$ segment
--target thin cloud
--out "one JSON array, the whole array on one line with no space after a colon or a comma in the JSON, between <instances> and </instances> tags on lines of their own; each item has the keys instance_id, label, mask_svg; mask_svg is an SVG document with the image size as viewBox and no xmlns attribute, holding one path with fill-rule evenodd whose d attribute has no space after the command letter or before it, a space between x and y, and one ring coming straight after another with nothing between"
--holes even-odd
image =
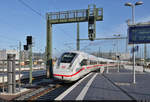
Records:
<instances>
[{"instance_id":1,"label":"thin cloud","mask_svg":"<svg viewBox=\"0 0 150 102\"><path fill-rule=\"evenodd\" d=\"M146 17L144 17L139 19L138 21L137 19L137 23L144 22L150 22L150 16Z\"/></svg>"},{"instance_id":2,"label":"thin cloud","mask_svg":"<svg viewBox=\"0 0 150 102\"><path fill-rule=\"evenodd\" d=\"M125 22L123 23L118 25L118 26L111 30L111 33L114 34L121 34L123 36L127 36L127 23ZM143 17L137 20L136 23L149 22L150 22L150 16L146 16L148 17Z\"/></svg>"}]
</instances>

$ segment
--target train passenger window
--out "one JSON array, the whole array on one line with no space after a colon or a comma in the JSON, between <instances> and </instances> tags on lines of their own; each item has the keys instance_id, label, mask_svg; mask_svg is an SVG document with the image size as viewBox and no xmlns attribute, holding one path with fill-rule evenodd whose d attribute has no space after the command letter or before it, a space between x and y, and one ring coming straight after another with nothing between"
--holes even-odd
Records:
<instances>
[{"instance_id":1,"label":"train passenger window","mask_svg":"<svg viewBox=\"0 0 150 102\"><path fill-rule=\"evenodd\" d=\"M97 64L97 61L91 60L90 63L90 65L93 65Z\"/></svg>"},{"instance_id":2,"label":"train passenger window","mask_svg":"<svg viewBox=\"0 0 150 102\"><path fill-rule=\"evenodd\" d=\"M74 58L75 58L76 54L74 53L64 53L61 58L61 61L59 62L66 63L71 63Z\"/></svg>"},{"instance_id":3,"label":"train passenger window","mask_svg":"<svg viewBox=\"0 0 150 102\"><path fill-rule=\"evenodd\" d=\"M90 65L92 65L92 61L90 59Z\"/></svg>"},{"instance_id":4,"label":"train passenger window","mask_svg":"<svg viewBox=\"0 0 150 102\"><path fill-rule=\"evenodd\" d=\"M80 64L82 66L89 64L88 63L87 59L83 59Z\"/></svg>"},{"instance_id":5,"label":"train passenger window","mask_svg":"<svg viewBox=\"0 0 150 102\"><path fill-rule=\"evenodd\" d=\"M107 64L107 62L101 62L101 64Z\"/></svg>"}]
</instances>

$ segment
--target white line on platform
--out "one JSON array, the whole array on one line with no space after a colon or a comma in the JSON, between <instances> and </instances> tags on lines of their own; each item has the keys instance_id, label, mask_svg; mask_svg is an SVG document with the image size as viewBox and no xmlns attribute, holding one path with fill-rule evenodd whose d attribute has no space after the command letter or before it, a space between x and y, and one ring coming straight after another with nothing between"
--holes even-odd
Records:
<instances>
[{"instance_id":1,"label":"white line on platform","mask_svg":"<svg viewBox=\"0 0 150 102\"><path fill-rule=\"evenodd\" d=\"M96 73L88 82L81 92L80 93L76 99L77 100L83 100L88 90L94 79L97 75L99 73Z\"/></svg>"},{"instance_id":2,"label":"white line on platform","mask_svg":"<svg viewBox=\"0 0 150 102\"><path fill-rule=\"evenodd\" d=\"M56 98L54 99L57 100L61 100L69 93L79 84L86 78L90 75L93 73L91 73L89 74L83 78L79 81L77 82L71 87L60 95Z\"/></svg>"}]
</instances>

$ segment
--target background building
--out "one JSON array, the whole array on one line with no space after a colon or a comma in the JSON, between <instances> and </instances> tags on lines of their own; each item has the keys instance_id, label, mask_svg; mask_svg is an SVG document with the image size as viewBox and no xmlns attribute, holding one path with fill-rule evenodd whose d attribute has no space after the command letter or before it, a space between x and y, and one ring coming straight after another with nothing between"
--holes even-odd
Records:
<instances>
[{"instance_id":1,"label":"background building","mask_svg":"<svg viewBox=\"0 0 150 102\"><path fill-rule=\"evenodd\" d=\"M0 60L6 60L7 58L7 54L15 54L16 56L16 60L20 59L19 58L19 52L16 50L9 50L3 49L5 50L0 50Z\"/></svg>"}]
</instances>

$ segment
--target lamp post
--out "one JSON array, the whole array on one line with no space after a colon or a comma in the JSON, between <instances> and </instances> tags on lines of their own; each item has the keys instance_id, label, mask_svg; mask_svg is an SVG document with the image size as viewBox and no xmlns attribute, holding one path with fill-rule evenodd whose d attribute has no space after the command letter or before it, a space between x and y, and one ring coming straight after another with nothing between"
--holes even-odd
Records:
<instances>
[{"instance_id":1,"label":"lamp post","mask_svg":"<svg viewBox=\"0 0 150 102\"><path fill-rule=\"evenodd\" d=\"M129 6L132 7L132 23L134 26L135 16L135 6L140 5L142 5L144 3L140 1L138 2L137 2L134 4L129 3L125 3L125 6ZM135 84L136 83L135 80L135 52L133 51L133 83ZM133 45L133 49L134 51L134 43Z\"/></svg>"},{"instance_id":2,"label":"lamp post","mask_svg":"<svg viewBox=\"0 0 150 102\"><path fill-rule=\"evenodd\" d=\"M118 55L118 39L117 41L117 49L116 54L116 58L118 62L118 68L117 72L119 72L119 58L117 57ZM112 36L119 37L120 37L120 34L115 34Z\"/></svg>"}]
</instances>

